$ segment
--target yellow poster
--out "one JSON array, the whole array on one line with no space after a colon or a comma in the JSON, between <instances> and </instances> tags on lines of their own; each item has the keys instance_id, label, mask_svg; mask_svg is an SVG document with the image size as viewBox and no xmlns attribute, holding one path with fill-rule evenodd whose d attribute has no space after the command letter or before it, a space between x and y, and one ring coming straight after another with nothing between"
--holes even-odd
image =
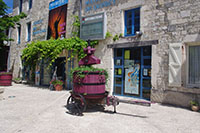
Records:
<instances>
[{"instance_id":1,"label":"yellow poster","mask_svg":"<svg viewBox=\"0 0 200 133\"><path fill-rule=\"evenodd\" d=\"M125 59L128 60L130 59L130 50L125 50Z\"/></svg>"},{"instance_id":2,"label":"yellow poster","mask_svg":"<svg viewBox=\"0 0 200 133\"><path fill-rule=\"evenodd\" d=\"M118 75L121 75L122 73L122 69L119 68L118 71Z\"/></svg>"}]
</instances>

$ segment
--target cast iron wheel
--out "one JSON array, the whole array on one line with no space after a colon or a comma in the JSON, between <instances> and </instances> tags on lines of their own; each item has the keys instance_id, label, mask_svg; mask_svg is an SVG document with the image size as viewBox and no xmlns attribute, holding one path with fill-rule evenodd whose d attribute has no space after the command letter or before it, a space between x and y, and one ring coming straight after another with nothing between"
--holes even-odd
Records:
<instances>
[{"instance_id":1,"label":"cast iron wheel","mask_svg":"<svg viewBox=\"0 0 200 133\"><path fill-rule=\"evenodd\" d=\"M71 113L77 115L81 115L84 110L85 112L86 108L86 103L85 99L82 95L78 94L77 95L73 97L72 95L68 98L66 108L67 106L67 108L70 112Z\"/></svg>"},{"instance_id":2,"label":"cast iron wheel","mask_svg":"<svg viewBox=\"0 0 200 133\"><path fill-rule=\"evenodd\" d=\"M76 99L76 100L78 104L78 108L80 112L81 113L85 111L86 111L87 105L85 98L81 95L79 94L76 95L80 98L78 99Z\"/></svg>"},{"instance_id":3,"label":"cast iron wheel","mask_svg":"<svg viewBox=\"0 0 200 133\"><path fill-rule=\"evenodd\" d=\"M72 94L67 100L67 106L66 104L67 109L71 110L73 107L75 103L75 101L73 97L72 98Z\"/></svg>"}]
</instances>

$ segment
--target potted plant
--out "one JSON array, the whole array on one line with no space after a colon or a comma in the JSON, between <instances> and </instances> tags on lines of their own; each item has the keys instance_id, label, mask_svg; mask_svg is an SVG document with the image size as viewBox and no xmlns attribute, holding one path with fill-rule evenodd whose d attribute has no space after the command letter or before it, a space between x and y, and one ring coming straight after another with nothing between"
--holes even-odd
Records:
<instances>
[{"instance_id":1,"label":"potted plant","mask_svg":"<svg viewBox=\"0 0 200 133\"><path fill-rule=\"evenodd\" d=\"M192 111L196 111L196 113L199 109L199 105L197 101L195 101L191 100L190 103L191 109Z\"/></svg>"},{"instance_id":2,"label":"potted plant","mask_svg":"<svg viewBox=\"0 0 200 133\"><path fill-rule=\"evenodd\" d=\"M0 86L11 86L12 84L12 73L10 72L0 72Z\"/></svg>"},{"instance_id":3,"label":"potted plant","mask_svg":"<svg viewBox=\"0 0 200 133\"><path fill-rule=\"evenodd\" d=\"M51 80L51 85L52 83L55 88L55 90L59 91L63 89L63 81L59 80L53 80L52 82Z\"/></svg>"},{"instance_id":4,"label":"potted plant","mask_svg":"<svg viewBox=\"0 0 200 133\"><path fill-rule=\"evenodd\" d=\"M22 82L22 78L14 78L13 81L17 84L23 83Z\"/></svg>"}]
</instances>

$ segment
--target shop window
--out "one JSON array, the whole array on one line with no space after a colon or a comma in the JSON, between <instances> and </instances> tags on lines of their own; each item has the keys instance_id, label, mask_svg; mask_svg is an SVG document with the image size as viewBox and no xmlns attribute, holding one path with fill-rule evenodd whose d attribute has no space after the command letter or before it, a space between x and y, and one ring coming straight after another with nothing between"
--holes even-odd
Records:
<instances>
[{"instance_id":1,"label":"shop window","mask_svg":"<svg viewBox=\"0 0 200 133\"><path fill-rule=\"evenodd\" d=\"M200 46L189 46L189 66L188 64L189 68L188 79L188 83L191 85L200 87Z\"/></svg>"},{"instance_id":2,"label":"shop window","mask_svg":"<svg viewBox=\"0 0 200 133\"><path fill-rule=\"evenodd\" d=\"M22 6L23 0L19 0L19 13L23 12L22 11Z\"/></svg>"},{"instance_id":3,"label":"shop window","mask_svg":"<svg viewBox=\"0 0 200 133\"><path fill-rule=\"evenodd\" d=\"M147 46L149 47L144 47L124 48L120 48L114 49L114 87L113 94L116 95L127 96L140 98L148 100L150 100L151 81L151 46Z\"/></svg>"},{"instance_id":4,"label":"shop window","mask_svg":"<svg viewBox=\"0 0 200 133\"><path fill-rule=\"evenodd\" d=\"M27 42L31 41L31 22L30 22L28 23L27 24Z\"/></svg>"},{"instance_id":5,"label":"shop window","mask_svg":"<svg viewBox=\"0 0 200 133\"><path fill-rule=\"evenodd\" d=\"M18 27L17 28L18 36L17 43L20 44L21 42L21 26L20 26Z\"/></svg>"},{"instance_id":6,"label":"shop window","mask_svg":"<svg viewBox=\"0 0 200 133\"><path fill-rule=\"evenodd\" d=\"M134 9L125 11L125 36L131 36L135 35L137 31L140 31L140 8L138 8Z\"/></svg>"}]
</instances>

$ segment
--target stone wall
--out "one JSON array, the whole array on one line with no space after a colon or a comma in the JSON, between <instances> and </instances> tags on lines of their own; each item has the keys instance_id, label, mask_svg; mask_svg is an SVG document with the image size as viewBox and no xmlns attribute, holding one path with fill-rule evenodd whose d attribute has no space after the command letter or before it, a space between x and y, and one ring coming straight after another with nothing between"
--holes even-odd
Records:
<instances>
[{"instance_id":1,"label":"stone wall","mask_svg":"<svg viewBox=\"0 0 200 133\"><path fill-rule=\"evenodd\" d=\"M199 99L200 89L186 88L186 62L186 57L183 55L187 53L186 52L187 42L197 42L200 38L199 34L200 28L200 17L199 13L200 7L200 1L194 0L150 0L126 0L124 1L116 0L115 3L107 7L96 9L97 10L91 9L86 11L85 8L89 6L93 7L95 4L90 3L88 4L86 0L82 2L84 8L82 11L83 15L87 15L94 14L102 12L106 12L107 18L107 29L113 36L117 34L124 33L124 11L131 8L141 7L141 30L143 34L141 37L129 37L121 38L117 41L114 42L111 37L100 42L98 46L96 46L97 49L95 54L102 60L102 64L101 64L96 67L102 67L106 68L109 72L110 80L108 85L108 89L113 90L113 50L107 47L108 44L118 44L137 41L141 41L158 40L158 44L152 46L152 91L151 100L157 102L177 105L186 107L189 105L189 101L193 99ZM168 77L169 73L169 43L179 43L183 44L183 49L182 76L182 87L169 87ZM96 4L102 3L101 2L97 2Z\"/></svg>"},{"instance_id":2,"label":"stone wall","mask_svg":"<svg viewBox=\"0 0 200 133\"><path fill-rule=\"evenodd\" d=\"M11 55L10 56L10 69L14 70L13 71L13 78L20 77L21 73L22 66L21 61L21 57L22 51L26 46L29 42L27 42L27 23L31 22L32 23L31 28L32 26L31 33L31 40L35 39L34 38L33 33L33 27L34 27L33 23L42 19L43 20L42 24L40 28L43 29L47 30L48 22L49 6L49 2L52 0L34 1L33 2L32 7L29 11L28 8L28 0L25 1L23 1L22 12L23 12L28 15L27 16L26 18L21 20L20 22L21 26L21 43L19 44L17 44L17 36L18 38L17 28L13 29L12 28L11 38L15 39L13 40L15 41L11 42L10 51ZM13 3L13 15L18 15L19 13L19 7L18 9L19 4L19 0L14 0Z\"/></svg>"},{"instance_id":3,"label":"stone wall","mask_svg":"<svg viewBox=\"0 0 200 133\"><path fill-rule=\"evenodd\" d=\"M180 0L172 1L168 0L163 1L161 0L156 2L154 6L155 12L155 26L156 36L159 40L159 44L156 48L156 53L153 54L153 61L155 57L157 60L158 67L153 63L152 66L157 80L152 81L153 88L152 89L152 100L155 101L165 103L173 104L186 107L189 106L189 101L194 99L199 100L200 93L200 89L188 88L186 83L187 69L186 65L187 65L186 55L187 53L187 42L199 42L199 37L198 39L200 28L200 16L198 12L200 11L200 1L196 1L186 0L182 1ZM182 87L169 87L168 77L169 71L169 43L178 43L182 44L182 71L181 73Z\"/></svg>"}]
</instances>

